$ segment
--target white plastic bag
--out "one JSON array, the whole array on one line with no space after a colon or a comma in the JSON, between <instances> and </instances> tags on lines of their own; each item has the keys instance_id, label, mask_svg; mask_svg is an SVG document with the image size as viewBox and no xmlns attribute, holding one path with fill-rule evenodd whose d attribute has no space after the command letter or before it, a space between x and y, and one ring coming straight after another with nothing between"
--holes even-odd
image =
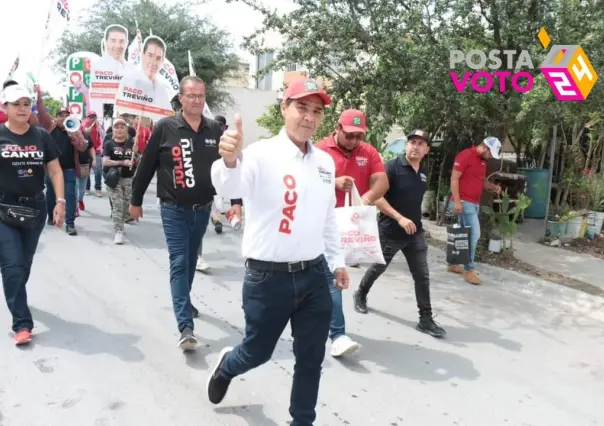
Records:
<instances>
[{"instance_id":1,"label":"white plastic bag","mask_svg":"<svg viewBox=\"0 0 604 426\"><path fill-rule=\"evenodd\" d=\"M353 185L351 191L346 193L345 198L345 206L340 208L335 209L337 223L340 233L341 247L347 264L373 263L386 264L382 253L377 222L377 211L375 206L364 206L357 188Z\"/></svg>"}]
</instances>

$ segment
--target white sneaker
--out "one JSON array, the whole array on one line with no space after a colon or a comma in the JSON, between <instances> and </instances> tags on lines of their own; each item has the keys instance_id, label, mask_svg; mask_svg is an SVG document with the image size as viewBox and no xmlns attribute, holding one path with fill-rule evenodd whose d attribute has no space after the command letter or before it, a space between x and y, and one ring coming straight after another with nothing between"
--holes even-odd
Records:
<instances>
[{"instance_id":1,"label":"white sneaker","mask_svg":"<svg viewBox=\"0 0 604 426\"><path fill-rule=\"evenodd\" d=\"M199 257L196 266L196 270L202 272L207 271L210 267L208 263L204 261L202 257Z\"/></svg>"},{"instance_id":2,"label":"white sneaker","mask_svg":"<svg viewBox=\"0 0 604 426\"><path fill-rule=\"evenodd\" d=\"M337 338L336 340L332 342L331 351L331 357L339 357L349 355L357 351L361 346L356 342L355 342L347 336L344 335Z\"/></svg>"},{"instance_id":3,"label":"white sneaker","mask_svg":"<svg viewBox=\"0 0 604 426\"><path fill-rule=\"evenodd\" d=\"M124 244L124 239L123 232L119 231L118 230L115 234L114 240L114 244L120 245Z\"/></svg>"}]
</instances>

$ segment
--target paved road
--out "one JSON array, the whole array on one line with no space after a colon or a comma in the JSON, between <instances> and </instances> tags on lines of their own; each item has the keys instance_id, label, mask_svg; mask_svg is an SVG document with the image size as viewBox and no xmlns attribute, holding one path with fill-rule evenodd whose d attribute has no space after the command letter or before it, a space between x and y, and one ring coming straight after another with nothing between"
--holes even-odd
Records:
<instances>
[{"instance_id":1,"label":"paved road","mask_svg":"<svg viewBox=\"0 0 604 426\"><path fill-rule=\"evenodd\" d=\"M289 329L285 332L271 362L235 381L222 406L214 408L203 395L208 372L222 347L240 342L244 323L240 305L242 261L239 255L239 236L230 230L219 236L210 231L205 241L206 258L213 266L211 275L198 275L193 297L203 316L196 323L203 345L195 356L184 356L176 347L177 335L169 297L166 251L153 196L148 196L144 222L127 227L127 246L113 246L106 199L88 199L89 208L78 221L80 236L73 238L57 230L47 229L43 235L28 288L37 325L34 345L24 350L15 349L7 334L0 341L0 426L132 426L137 425L269 426L286 425L293 362ZM602 299L502 270L484 270L485 286L473 287L445 273L441 253L431 252L433 299L440 323L449 331L448 339L439 341L415 331L416 310L411 281L403 259L398 257L370 295L371 313L365 317L352 311L350 292L345 296L349 334L364 346L357 355L343 362L326 358L316 426L488 425L575 426L604 424L604 411L599 408L604 389L604 306ZM1 308L0 321L7 331L10 323L7 309ZM363 270L352 270L352 281L358 284Z\"/></svg>"}]
</instances>

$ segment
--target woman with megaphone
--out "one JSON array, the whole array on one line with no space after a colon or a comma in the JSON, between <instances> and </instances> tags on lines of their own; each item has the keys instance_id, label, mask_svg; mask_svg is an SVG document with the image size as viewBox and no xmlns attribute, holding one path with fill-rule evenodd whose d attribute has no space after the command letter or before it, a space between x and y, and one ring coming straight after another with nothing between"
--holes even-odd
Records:
<instances>
[{"instance_id":1,"label":"woman with megaphone","mask_svg":"<svg viewBox=\"0 0 604 426\"><path fill-rule=\"evenodd\" d=\"M87 147L87 143L80 129L81 124L79 119L75 116L70 115L69 110L63 109L58 112L55 125L50 133L57 147L58 153L58 159L63 171L63 175L66 204L66 211L65 228L68 235L75 236L77 232L75 227L76 209L77 202L76 191L77 180L80 175L80 168L79 153L86 151ZM47 177L47 208L49 212L54 209L56 197L49 179ZM51 223L52 218L49 215L48 222Z\"/></svg>"},{"instance_id":2,"label":"woman with megaphone","mask_svg":"<svg viewBox=\"0 0 604 426\"><path fill-rule=\"evenodd\" d=\"M65 217L65 199L63 175L54 143L48 132L39 126L31 126L29 122L32 111L32 95L24 86L12 85L3 90L0 96L0 100L7 115L7 122L0 125L0 267L6 301L12 316L12 327L15 345L22 345L31 341L31 332L34 326L31 312L28 306L26 288L39 239L45 224L47 209L44 191L45 174L47 174L57 197L57 204L50 213L55 226L61 227Z\"/></svg>"}]
</instances>

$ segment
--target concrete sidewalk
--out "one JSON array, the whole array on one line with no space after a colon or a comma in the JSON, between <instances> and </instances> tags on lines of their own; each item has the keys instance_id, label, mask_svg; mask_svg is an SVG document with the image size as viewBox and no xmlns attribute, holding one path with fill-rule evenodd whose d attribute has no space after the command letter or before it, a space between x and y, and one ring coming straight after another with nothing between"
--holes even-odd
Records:
<instances>
[{"instance_id":1,"label":"concrete sidewalk","mask_svg":"<svg viewBox=\"0 0 604 426\"><path fill-rule=\"evenodd\" d=\"M241 305L243 261L240 255L240 236L227 226L221 236L210 228L204 242L204 257L213 266L209 274L197 274L192 297L202 314L195 327L203 345L195 355L185 356L176 348L177 332L170 301L167 252L154 197L150 193L146 198L144 221L127 227L126 246L113 246L107 199L87 198L87 209L77 221L80 235L74 238L49 227L44 232L27 289L36 324L34 345L22 350L15 348L9 336L10 317L5 307L0 310L0 322L6 329L0 341L0 426L161 426L189 424L203 426L286 426L293 368L291 332L286 328L270 362L234 381L222 405L213 407L205 397L205 383L221 349L242 340L244 321ZM352 311L351 289L343 294L348 334L364 346L356 355L342 361L325 358L316 426L492 425L573 426L604 425L604 413L599 404L604 393L604 303L603 299L509 271L485 266L481 271L488 283L476 288L445 272L443 251L430 249L431 293L438 322L448 331L447 339L437 340L416 331L417 311L412 281L403 258L398 255L369 295L370 313L363 316ZM350 270L353 288L360 281L364 268Z\"/></svg>"},{"instance_id":2,"label":"concrete sidewalk","mask_svg":"<svg viewBox=\"0 0 604 426\"><path fill-rule=\"evenodd\" d=\"M532 236L520 236L514 240L515 256L519 259L535 267L553 272L561 275L579 280L604 290L604 260L595 257L588 254L580 253L553 247L546 246L532 240ZM446 226L437 226L435 222L423 220L423 225L433 238L446 242Z\"/></svg>"}]
</instances>

